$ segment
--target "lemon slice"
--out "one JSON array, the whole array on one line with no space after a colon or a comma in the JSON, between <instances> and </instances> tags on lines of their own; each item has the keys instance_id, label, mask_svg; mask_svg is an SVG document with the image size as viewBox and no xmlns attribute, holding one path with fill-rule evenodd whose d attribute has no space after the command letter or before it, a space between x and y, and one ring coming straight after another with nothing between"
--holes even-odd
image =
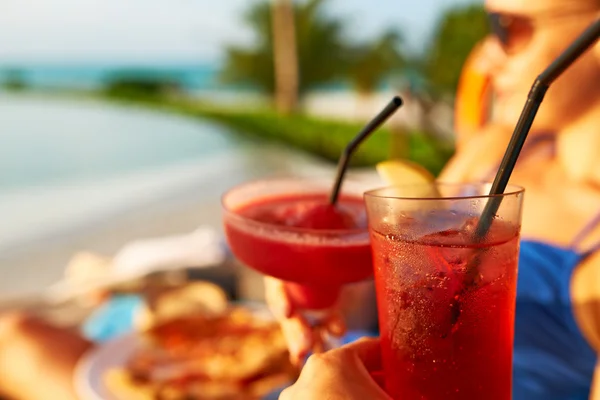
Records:
<instances>
[{"instance_id":1,"label":"lemon slice","mask_svg":"<svg viewBox=\"0 0 600 400\"><path fill-rule=\"evenodd\" d=\"M441 197L436 187L430 184L435 183L435 177L426 169L420 165L407 160L389 160L377 164L376 169L381 178L389 185L394 187L388 189L388 193L392 196L403 197Z\"/></svg>"},{"instance_id":2,"label":"lemon slice","mask_svg":"<svg viewBox=\"0 0 600 400\"><path fill-rule=\"evenodd\" d=\"M413 162L406 160L390 160L381 162L376 165L376 169L381 178L388 184L393 186L400 185L422 185L435 182L435 178L429 171L422 166Z\"/></svg>"},{"instance_id":3,"label":"lemon slice","mask_svg":"<svg viewBox=\"0 0 600 400\"><path fill-rule=\"evenodd\" d=\"M378 208L381 213L381 223L388 225L396 225L402 222L404 217L408 215L419 218L426 213L446 208L445 202L430 199L442 197L434 184L435 178L430 172L420 165L406 160L388 160L375 165L379 176L390 186L379 193L384 196L379 199L379 204L387 204ZM397 200L397 198L416 199L413 201ZM429 200L416 200L425 198Z\"/></svg>"}]
</instances>

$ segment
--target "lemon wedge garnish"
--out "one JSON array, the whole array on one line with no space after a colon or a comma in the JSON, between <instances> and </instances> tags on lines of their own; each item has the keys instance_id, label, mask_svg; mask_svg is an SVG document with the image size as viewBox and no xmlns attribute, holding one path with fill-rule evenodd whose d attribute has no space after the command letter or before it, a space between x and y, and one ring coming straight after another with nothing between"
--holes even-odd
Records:
<instances>
[{"instance_id":1,"label":"lemon wedge garnish","mask_svg":"<svg viewBox=\"0 0 600 400\"><path fill-rule=\"evenodd\" d=\"M403 217L410 214L414 217L421 216L425 213L446 208L444 201L430 200L442 197L435 184L435 177L426 169L420 165L410 161L404 160L389 160L377 164L376 169L380 177L389 187L383 189L379 193L382 197L377 201L381 204L387 204L386 208L381 206L381 210L387 210L387 215L381 217L384 224L395 225L400 222ZM414 201L398 201L397 198L414 199ZM429 200L417 200L419 199L431 199Z\"/></svg>"},{"instance_id":2,"label":"lemon wedge garnish","mask_svg":"<svg viewBox=\"0 0 600 400\"><path fill-rule=\"evenodd\" d=\"M435 181L435 177L426 169L420 165L407 160L388 160L377 164L376 169L379 175L391 188L387 189L387 193L391 196L404 197L425 197L429 198L434 197L441 197L436 187L432 185Z\"/></svg>"},{"instance_id":3,"label":"lemon wedge garnish","mask_svg":"<svg viewBox=\"0 0 600 400\"><path fill-rule=\"evenodd\" d=\"M380 177L390 186L403 185L423 185L435 182L435 177L426 169L422 166L416 163L406 160L389 160L381 162L376 165L376 169Z\"/></svg>"}]
</instances>

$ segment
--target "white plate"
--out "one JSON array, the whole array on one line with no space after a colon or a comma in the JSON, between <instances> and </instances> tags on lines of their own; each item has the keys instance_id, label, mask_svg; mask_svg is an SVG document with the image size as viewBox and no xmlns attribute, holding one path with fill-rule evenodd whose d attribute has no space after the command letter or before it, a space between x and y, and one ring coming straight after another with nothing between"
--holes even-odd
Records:
<instances>
[{"instance_id":1,"label":"white plate","mask_svg":"<svg viewBox=\"0 0 600 400\"><path fill-rule=\"evenodd\" d=\"M141 344L141 338L135 333L131 333L103 344L83 357L78 364L75 370L74 377L74 383L76 392L81 400L118 400L110 392L103 382L103 377L108 370L125 365L127 361Z\"/></svg>"}]
</instances>

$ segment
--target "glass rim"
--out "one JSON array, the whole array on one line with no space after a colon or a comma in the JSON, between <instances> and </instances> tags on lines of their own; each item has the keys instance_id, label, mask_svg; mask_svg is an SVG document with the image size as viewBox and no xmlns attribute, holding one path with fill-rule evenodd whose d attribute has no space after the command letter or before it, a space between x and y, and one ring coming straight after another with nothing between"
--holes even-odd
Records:
<instances>
[{"instance_id":1,"label":"glass rim","mask_svg":"<svg viewBox=\"0 0 600 400\"><path fill-rule=\"evenodd\" d=\"M257 227L261 227L265 229L274 230L281 232L296 234L308 235L322 237L329 237L329 239L335 239L335 236L354 236L368 233L368 226L361 228L335 229L324 229L308 228L278 225L266 222L260 221L245 217L229 209L223 208L223 212L230 218L233 218L242 223Z\"/></svg>"},{"instance_id":2,"label":"glass rim","mask_svg":"<svg viewBox=\"0 0 600 400\"><path fill-rule=\"evenodd\" d=\"M282 183L300 183L304 182L320 184L326 183L331 185L326 187L329 189L333 188L334 177L328 177L309 175L285 175L281 176L274 176L248 180L234 185L225 190L220 196L220 203L224 209L231 212L236 212L226 204L226 199L240 190L246 189L254 185ZM363 182L345 179L344 185L350 184L356 187L360 186L365 183ZM366 189L356 196L361 198L367 191ZM339 193L343 195L343 190Z\"/></svg>"},{"instance_id":3,"label":"glass rim","mask_svg":"<svg viewBox=\"0 0 600 400\"><path fill-rule=\"evenodd\" d=\"M396 188L421 188L442 187L457 188L461 187L468 188L480 188L492 186L492 182L468 183L455 183L433 182L426 184L416 184L394 185L390 185L367 191L364 194L364 198L415 201L454 201L480 199L487 199L522 195L525 191L524 187L512 184L508 184L503 194L483 194L441 197L427 196L414 196L386 194L381 193Z\"/></svg>"},{"instance_id":4,"label":"glass rim","mask_svg":"<svg viewBox=\"0 0 600 400\"><path fill-rule=\"evenodd\" d=\"M363 234L368 232L368 226L355 228L341 229L319 229L277 225L270 223L253 219L240 215L238 211L227 204L227 197L233 195L236 191L244 189L254 185L273 183L279 182L282 183L300 183L304 182L325 183L333 183L334 178L323 177L321 176L286 175L255 179L240 183L225 191L221 196L221 206L222 210L226 215L243 223L268 229L276 229L284 232L316 236L333 235L341 235L346 236ZM364 190L361 194L357 193L355 197L362 200L364 206ZM328 185L324 193L327 194L329 189ZM356 181L352 183L359 185ZM298 193L307 193L299 191ZM248 204L252 203L251 200Z\"/></svg>"}]
</instances>

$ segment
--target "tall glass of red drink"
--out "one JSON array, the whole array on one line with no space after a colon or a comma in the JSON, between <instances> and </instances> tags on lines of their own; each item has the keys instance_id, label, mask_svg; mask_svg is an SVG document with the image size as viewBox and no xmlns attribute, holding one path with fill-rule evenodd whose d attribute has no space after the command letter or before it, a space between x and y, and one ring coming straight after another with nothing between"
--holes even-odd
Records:
<instances>
[{"instance_id":1,"label":"tall glass of red drink","mask_svg":"<svg viewBox=\"0 0 600 400\"><path fill-rule=\"evenodd\" d=\"M509 400L511 396L512 355L517 271L523 189L510 186L503 195L501 205L486 236L482 238L473 235L483 208L488 200L489 185L433 185L393 187L367 192L365 196L373 255L386 389L394 399L429 400L475 399Z\"/></svg>"}]
</instances>

